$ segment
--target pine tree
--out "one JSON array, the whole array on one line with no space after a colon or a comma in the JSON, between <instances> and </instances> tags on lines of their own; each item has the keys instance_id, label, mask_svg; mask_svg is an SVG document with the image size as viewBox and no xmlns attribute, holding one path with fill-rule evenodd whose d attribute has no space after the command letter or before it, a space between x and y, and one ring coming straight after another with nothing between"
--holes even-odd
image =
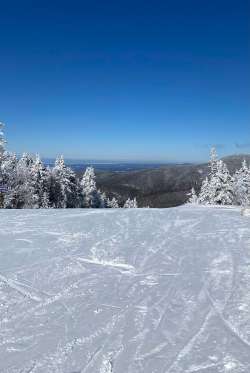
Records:
<instances>
[{"instance_id":1,"label":"pine tree","mask_svg":"<svg viewBox=\"0 0 250 373\"><path fill-rule=\"evenodd\" d=\"M247 167L247 162L244 160L242 163L242 167L237 171L235 172L234 179L234 189L236 202L237 204L245 206L250 204L250 170L248 166Z\"/></svg>"},{"instance_id":2,"label":"pine tree","mask_svg":"<svg viewBox=\"0 0 250 373\"><path fill-rule=\"evenodd\" d=\"M105 198L104 198L99 190L97 190L95 178L95 174L94 169L93 167L87 167L85 172L82 178L81 183L82 200L81 207L88 208L98 208L103 207L104 202Z\"/></svg>"},{"instance_id":3,"label":"pine tree","mask_svg":"<svg viewBox=\"0 0 250 373\"><path fill-rule=\"evenodd\" d=\"M31 167L30 176L31 180L31 184L33 191L32 200L32 204L33 208L48 208L49 206L49 171L43 164L41 160L39 155L36 155L36 157L35 161Z\"/></svg>"},{"instance_id":4,"label":"pine tree","mask_svg":"<svg viewBox=\"0 0 250 373\"><path fill-rule=\"evenodd\" d=\"M16 185L17 181L17 165L18 161L16 155L14 154L5 152L2 159L1 168L1 182L8 187L8 191L4 196L4 207L7 208L12 208L16 207L17 203L17 196L15 192Z\"/></svg>"},{"instance_id":5,"label":"pine tree","mask_svg":"<svg viewBox=\"0 0 250 373\"><path fill-rule=\"evenodd\" d=\"M230 205L234 204L235 200L233 184L233 180L229 172L225 163L221 160L217 162L217 172L212 176L209 184L210 192L210 204Z\"/></svg>"},{"instance_id":6,"label":"pine tree","mask_svg":"<svg viewBox=\"0 0 250 373\"><path fill-rule=\"evenodd\" d=\"M108 203L109 199L107 197L105 192L101 192L98 188L98 193L100 196L100 206L98 207L103 208L108 208Z\"/></svg>"},{"instance_id":7,"label":"pine tree","mask_svg":"<svg viewBox=\"0 0 250 373\"><path fill-rule=\"evenodd\" d=\"M33 208L33 196L34 192L33 187L31 180L31 170L34 163L32 156L26 153L24 153L17 163L17 176L16 185L13 191L16 194L17 198L17 204L16 208Z\"/></svg>"},{"instance_id":8,"label":"pine tree","mask_svg":"<svg viewBox=\"0 0 250 373\"><path fill-rule=\"evenodd\" d=\"M197 200L198 203L207 205L208 204L213 204L214 202L214 189L212 188L211 181L214 177L218 171L218 158L217 153L215 148L213 146L210 151L209 169L210 169L209 173L209 177L207 177L203 180L199 194Z\"/></svg>"},{"instance_id":9,"label":"pine tree","mask_svg":"<svg viewBox=\"0 0 250 373\"><path fill-rule=\"evenodd\" d=\"M32 165L33 165L33 160L31 156L25 153L22 156L19 160L17 160L15 154L7 153L4 157L4 161L2 165L3 173L5 182L9 188L8 192L5 196L5 201L4 203L6 208L33 208L33 201L32 197L33 195L33 191L30 174Z\"/></svg>"},{"instance_id":10,"label":"pine tree","mask_svg":"<svg viewBox=\"0 0 250 373\"><path fill-rule=\"evenodd\" d=\"M210 202L212 198L211 193L210 184L207 176L203 181L202 183L200 192L198 196L198 203L206 205L212 203Z\"/></svg>"},{"instance_id":11,"label":"pine tree","mask_svg":"<svg viewBox=\"0 0 250 373\"><path fill-rule=\"evenodd\" d=\"M216 149L215 147L212 147L210 151L210 159L209 163L210 173L210 177L211 177L215 174L216 174L218 167L218 158L217 154Z\"/></svg>"},{"instance_id":12,"label":"pine tree","mask_svg":"<svg viewBox=\"0 0 250 373\"><path fill-rule=\"evenodd\" d=\"M73 208L78 206L78 186L76 176L72 169L66 166L64 160L63 156L61 156L56 159L54 168L52 169L50 177L50 206L57 208Z\"/></svg>"},{"instance_id":13,"label":"pine tree","mask_svg":"<svg viewBox=\"0 0 250 373\"><path fill-rule=\"evenodd\" d=\"M221 160L218 161L216 151L212 147L210 155L210 173L209 178L206 178L202 183L201 189L198 198L198 202L202 204L211 204L230 205L235 204L234 180L230 174L225 163Z\"/></svg>"},{"instance_id":14,"label":"pine tree","mask_svg":"<svg viewBox=\"0 0 250 373\"><path fill-rule=\"evenodd\" d=\"M197 204L199 201L197 196L196 193L195 189L192 187L191 192L188 194L189 198L188 202L192 204Z\"/></svg>"},{"instance_id":15,"label":"pine tree","mask_svg":"<svg viewBox=\"0 0 250 373\"><path fill-rule=\"evenodd\" d=\"M5 141L4 137L3 128L4 127L3 123L0 122L0 183L4 182L3 181L2 168L2 163L4 159L5 145Z\"/></svg>"},{"instance_id":16,"label":"pine tree","mask_svg":"<svg viewBox=\"0 0 250 373\"><path fill-rule=\"evenodd\" d=\"M136 198L132 199L128 198L125 203L123 207L126 208L138 208L137 202Z\"/></svg>"},{"instance_id":17,"label":"pine tree","mask_svg":"<svg viewBox=\"0 0 250 373\"><path fill-rule=\"evenodd\" d=\"M108 199L107 203L107 207L112 208L119 208L119 205L117 200L114 196L112 199Z\"/></svg>"},{"instance_id":18,"label":"pine tree","mask_svg":"<svg viewBox=\"0 0 250 373\"><path fill-rule=\"evenodd\" d=\"M4 124L0 122L0 161L1 163L1 158L5 150L5 144L6 142L4 138L3 127L4 129Z\"/></svg>"}]
</instances>

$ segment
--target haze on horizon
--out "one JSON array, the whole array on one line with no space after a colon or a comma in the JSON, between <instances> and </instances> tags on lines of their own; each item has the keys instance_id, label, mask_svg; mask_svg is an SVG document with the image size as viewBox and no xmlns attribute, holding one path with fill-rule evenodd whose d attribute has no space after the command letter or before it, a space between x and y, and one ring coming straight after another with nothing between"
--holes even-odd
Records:
<instances>
[{"instance_id":1,"label":"haze on horizon","mask_svg":"<svg viewBox=\"0 0 250 373\"><path fill-rule=\"evenodd\" d=\"M64 154L65 158L78 159L184 162L202 161L207 160L210 147L215 145L220 156L236 153L249 153L250 149L250 89L249 63L250 59L248 22L249 18L249 4L248 0L207 2L193 1L110 1L106 2L96 1L44 1L39 4L29 1L1 3L0 21L1 60L0 120L6 123L6 134L9 149L21 153L25 151L39 153L44 157L54 157L58 154Z\"/></svg>"}]
</instances>

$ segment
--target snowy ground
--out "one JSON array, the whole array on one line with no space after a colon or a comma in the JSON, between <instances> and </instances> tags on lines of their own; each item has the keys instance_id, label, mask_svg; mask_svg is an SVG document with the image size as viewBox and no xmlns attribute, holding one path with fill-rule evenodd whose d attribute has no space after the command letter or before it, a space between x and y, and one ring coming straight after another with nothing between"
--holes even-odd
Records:
<instances>
[{"instance_id":1,"label":"snowy ground","mask_svg":"<svg viewBox=\"0 0 250 373\"><path fill-rule=\"evenodd\" d=\"M112 373L213 373L250 373L250 217L240 215L240 209L185 207L160 210L154 209L78 210L0 211L0 373Z\"/></svg>"}]
</instances>

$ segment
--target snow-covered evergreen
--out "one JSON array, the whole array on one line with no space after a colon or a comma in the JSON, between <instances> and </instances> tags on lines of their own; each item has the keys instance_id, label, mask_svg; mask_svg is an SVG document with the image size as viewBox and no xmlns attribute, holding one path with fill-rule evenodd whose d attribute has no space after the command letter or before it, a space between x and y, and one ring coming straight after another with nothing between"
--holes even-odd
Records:
<instances>
[{"instance_id":1,"label":"snow-covered evergreen","mask_svg":"<svg viewBox=\"0 0 250 373\"><path fill-rule=\"evenodd\" d=\"M4 129L4 124L0 122L0 161L1 163L1 158L5 150L5 144L6 142L4 136L3 127Z\"/></svg>"},{"instance_id":2,"label":"snow-covered evergreen","mask_svg":"<svg viewBox=\"0 0 250 373\"><path fill-rule=\"evenodd\" d=\"M197 204L198 202L198 198L196 192L194 188L192 188L190 193L187 195L189 195L189 199L188 202L192 204Z\"/></svg>"},{"instance_id":3,"label":"snow-covered evergreen","mask_svg":"<svg viewBox=\"0 0 250 373\"><path fill-rule=\"evenodd\" d=\"M210 170L209 175L205 180L203 180L198 198L198 203L202 204L235 205L248 205L250 201L249 195L250 189L250 171L245 161L244 161L240 170L236 171L235 175L231 176L226 165L222 160L218 160L216 151L214 148L211 150L210 157L209 166Z\"/></svg>"},{"instance_id":4,"label":"snow-covered evergreen","mask_svg":"<svg viewBox=\"0 0 250 373\"><path fill-rule=\"evenodd\" d=\"M31 168L30 175L30 181L32 189L33 194L32 196L32 200L33 208L48 208L49 206L49 169L44 166L39 155L36 155L35 161L34 162Z\"/></svg>"},{"instance_id":5,"label":"snow-covered evergreen","mask_svg":"<svg viewBox=\"0 0 250 373\"><path fill-rule=\"evenodd\" d=\"M211 172L210 178L206 178L203 182L201 188L198 198L198 203L205 204L233 205L235 201L234 190L233 179L229 172L225 163L221 159L213 165L213 173Z\"/></svg>"},{"instance_id":6,"label":"snow-covered evergreen","mask_svg":"<svg viewBox=\"0 0 250 373\"><path fill-rule=\"evenodd\" d=\"M5 142L3 130L4 124L0 122L0 182L1 184L3 180L2 169L2 165L5 149Z\"/></svg>"},{"instance_id":7,"label":"snow-covered evergreen","mask_svg":"<svg viewBox=\"0 0 250 373\"><path fill-rule=\"evenodd\" d=\"M108 199L107 202L107 207L112 208L119 208L119 205L117 200L114 196L112 199Z\"/></svg>"},{"instance_id":8,"label":"snow-covered evergreen","mask_svg":"<svg viewBox=\"0 0 250 373\"><path fill-rule=\"evenodd\" d=\"M215 173L216 175L216 173L218 169L217 164L218 166L218 157L217 152L215 147L212 147L210 151L210 158L209 165L210 173L210 177L212 177Z\"/></svg>"},{"instance_id":9,"label":"snow-covered evergreen","mask_svg":"<svg viewBox=\"0 0 250 373\"><path fill-rule=\"evenodd\" d=\"M128 198L125 203L123 207L126 208L138 208L138 206L136 198L132 199Z\"/></svg>"},{"instance_id":10,"label":"snow-covered evergreen","mask_svg":"<svg viewBox=\"0 0 250 373\"><path fill-rule=\"evenodd\" d=\"M209 201L213 204L227 205L231 205L234 204L235 199L234 194L233 179L229 172L225 163L221 160L217 162L217 171L212 177L210 181L211 201Z\"/></svg>"},{"instance_id":11,"label":"snow-covered evergreen","mask_svg":"<svg viewBox=\"0 0 250 373\"><path fill-rule=\"evenodd\" d=\"M72 169L66 166L64 160L63 156L61 156L56 159L54 168L52 169L50 177L50 203L51 207L58 208L71 208L78 207L79 196L78 187L76 176Z\"/></svg>"},{"instance_id":12,"label":"snow-covered evergreen","mask_svg":"<svg viewBox=\"0 0 250 373\"><path fill-rule=\"evenodd\" d=\"M201 187L200 192L198 196L198 203L203 204L209 204L212 198L211 199L210 187L209 180L207 176L203 181Z\"/></svg>"},{"instance_id":13,"label":"snow-covered evergreen","mask_svg":"<svg viewBox=\"0 0 250 373\"><path fill-rule=\"evenodd\" d=\"M237 204L245 206L250 204L250 170L248 166L246 161L244 160L242 163L242 167L237 171L236 172L234 176L234 189L236 201Z\"/></svg>"},{"instance_id":14,"label":"snow-covered evergreen","mask_svg":"<svg viewBox=\"0 0 250 373\"><path fill-rule=\"evenodd\" d=\"M97 190L94 168L92 167L87 167L81 181L81 194L82 196L81 207L94 208L96 208L103 207L105 203L105 198L99 190Z\"/></svg>"},{"instance_id":15,"label":"snow-covered evergreen","mask_svg":"<svg viewBox=\"0 0 250 373\"><path fill-rule=\"evenodd\" d=\"M9 187L12 189L9 191L13 205L7 207L18 208L34 208L33 201L33 197L34 191L33 186L31 182L31 171L34 161L31 155L24 153L17 163L16 170L16 179L14 185Z\"/></svg>"},{"instance_id":16,"label":"snow-covered evergreen","mask_svg":"<svg viewBox=\"0 0 250 373\"><path fill-rule=\"evenodd\" d=\"M4 207L7 208L14 208L17 206L18 202L18 196L16 195L17 175L17 165L18 161L16 155L17 154L5 152L2 158L1 167L1 179L0 181L9 188L7 193L5 193L4 198Z\"/></svg>"}]
</instances>

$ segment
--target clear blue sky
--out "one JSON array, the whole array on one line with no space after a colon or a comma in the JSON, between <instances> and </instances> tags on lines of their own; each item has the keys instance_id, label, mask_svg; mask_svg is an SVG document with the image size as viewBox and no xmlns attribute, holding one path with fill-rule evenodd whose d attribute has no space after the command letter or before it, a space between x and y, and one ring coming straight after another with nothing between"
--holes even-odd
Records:
<instances>
[{"instance_id":1,"label":"clear blue sky","mask_svg":"<svg viewBox=\"0 0 250 373\"><path fill-rule=\"evenodd\" d=\"M198 0L128 1L61 1L14 1L0 2L0 120L6 123L6 132L9 150L35 152L50 157L63 153L65 157L78 158L180 161L206 160L209 146L217 144L220 155L250 152L250 101L249 0L228 0L204 1Z\"/></svg>"}]
</instances>

